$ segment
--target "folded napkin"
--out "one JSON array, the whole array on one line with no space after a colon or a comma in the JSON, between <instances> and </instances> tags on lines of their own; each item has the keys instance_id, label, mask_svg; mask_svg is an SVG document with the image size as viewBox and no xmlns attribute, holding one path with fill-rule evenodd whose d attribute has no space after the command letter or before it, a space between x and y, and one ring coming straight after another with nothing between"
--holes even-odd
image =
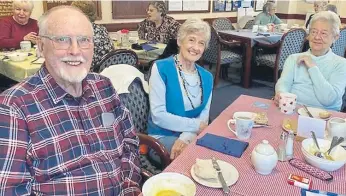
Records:
<instances>
[{"instance_id":1,"label":"folded napkin","mask_svg":"<svg viewBox=\"0 0 346 196\"><path fill-rule=\"evenodd\" d=\"M143 50L148 51L154 50L159 48L152 46L148 44L142 44L142 46Z\"/></svg>"},{"instance_id":2,"label":"folded napkin","mask_svg":"<svg viewBox=\"0 0 346 196\"><path fill-rule=\"evenodd\" d=\"M207 133L201 138L197 140L196 144L225 154L240 158L244 151L245 151L249 144L248 142L244 142L219 136Z\"/></svg>"}]
</instances>

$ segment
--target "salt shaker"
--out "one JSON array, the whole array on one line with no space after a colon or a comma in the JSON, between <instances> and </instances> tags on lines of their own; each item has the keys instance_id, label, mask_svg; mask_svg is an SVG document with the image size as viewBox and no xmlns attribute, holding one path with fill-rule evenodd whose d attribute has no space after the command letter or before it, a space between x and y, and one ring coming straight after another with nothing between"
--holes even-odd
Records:
<instances>
[{"instance_id":1,"label":"salt shaker","mask_svg":"<svg viewBox=\"0 0 346 196\"><path fill-rule=\"evenodd\" d=\"M282 162L286 161L286 144L287 134L284 132L282 132L280 136L280 141L277 154L278 154L278 160Z\"/></svg>"},{"instance_id":2,"label":"salt shaker","mask_svg":"<svg viewBox=\"0 0 346 196\"><path fill-rule=\"evenodd\" d=\"M286 147L286 159L288 160L293 158L293 151L294 139L294 135L292 130L289 130L289 133L287 138Z\"/></svg>"}]
</instances>

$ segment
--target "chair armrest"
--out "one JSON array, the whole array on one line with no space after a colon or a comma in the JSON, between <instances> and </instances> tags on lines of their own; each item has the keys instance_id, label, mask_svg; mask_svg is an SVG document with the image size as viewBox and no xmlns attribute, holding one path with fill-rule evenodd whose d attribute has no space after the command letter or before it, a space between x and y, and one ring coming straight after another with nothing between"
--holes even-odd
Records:
<instances>
[{"instance_id":1,"label":"chair armrest","mask_svg":"<svg viewBox=\"0 0 346 196\"><path fill-rule=\"evenodd\" d=\"M136 133L139 138L140 144L144 144L155 151L159 157L160 157L163 168L167 167L171 162L170 155L169 153L163 145L156 139L152 137L145 134L140 133Z\"/></svg>"},{"instance_id":2,"label":"chair armrest","mask_svg":"<svg viewBox=\"0 0 346 196\"><path fill-rule=\"evenodd\" d=\"M141 180L144 182L151 177L154 176L152 173L147 170L143 168L141 168L141 175L144 179Z\"/></svg>"}]
</instances>

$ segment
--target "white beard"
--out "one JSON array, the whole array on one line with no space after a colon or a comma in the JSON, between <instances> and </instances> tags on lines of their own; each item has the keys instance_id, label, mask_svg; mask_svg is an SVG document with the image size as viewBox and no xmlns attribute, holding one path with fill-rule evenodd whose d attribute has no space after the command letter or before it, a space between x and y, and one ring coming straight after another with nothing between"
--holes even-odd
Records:
<instances>
[{"instance_id":1,"label":"white beard","mask_svg":"<svg viewBox=\"0 0 346 196\"><path fill-rule=\"evenodd\" d=\"M64 80L69 82L70 83L78 83L82 82L83 79L87 76L88 72L88 70L83 67L84 68L77 70L79 71L70 71L70 72L62 67L58 67L58 73L60 77Z\"/></svg>"}]
</instances>

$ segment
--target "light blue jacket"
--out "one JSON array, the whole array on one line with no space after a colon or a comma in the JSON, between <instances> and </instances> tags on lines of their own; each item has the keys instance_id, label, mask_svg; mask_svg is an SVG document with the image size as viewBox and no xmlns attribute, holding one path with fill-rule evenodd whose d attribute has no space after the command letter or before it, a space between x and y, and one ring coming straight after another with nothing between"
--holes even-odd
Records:
<instances>
[{"instance_id":1,"label":"light blue jacket","mask_svg":"<svg viewBox=\"0 0 346 196\"><path fill-rule=\"evenodd\" d=\"M276 92L290 92L297 95L297 103L309 106L339 111L342 105L342 97L345 92L346 82L346 59L334 54L331 50L326 54L322 56L314 56L310 51L291 55L286 60L282 74L275 87ZM310 55L316 64L317 65L308 69L303 65L297 65L297 58L302 55Z\"/></svg>"}]
</instances>

